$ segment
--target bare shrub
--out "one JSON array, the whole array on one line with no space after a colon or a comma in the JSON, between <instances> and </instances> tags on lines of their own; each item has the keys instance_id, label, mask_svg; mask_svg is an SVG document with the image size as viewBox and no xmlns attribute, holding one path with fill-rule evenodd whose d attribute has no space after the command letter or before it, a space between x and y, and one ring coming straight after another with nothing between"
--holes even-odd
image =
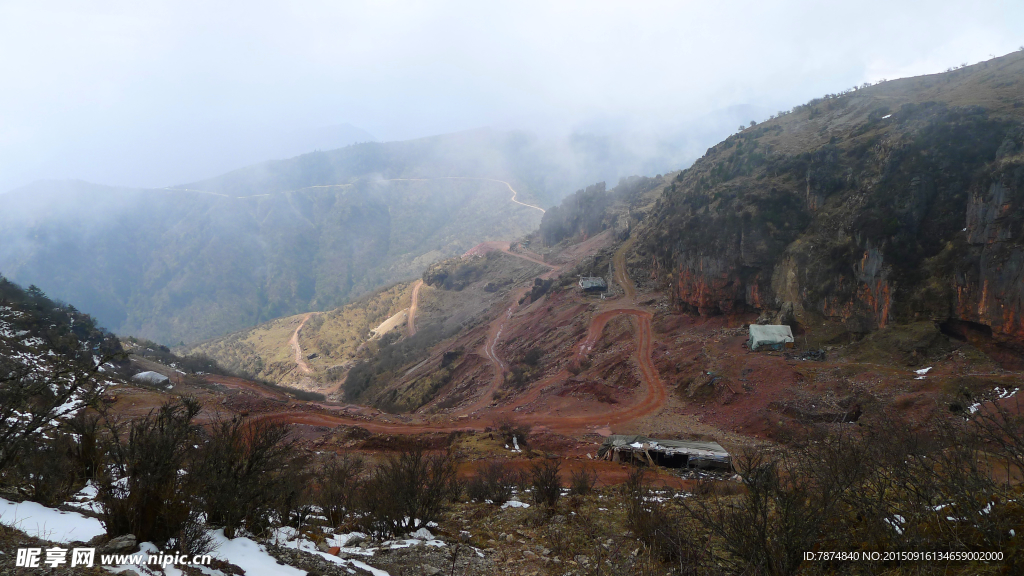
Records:
<instances>
[{"instance_id":1,"label":"bare shrub","mask_svg":"<svg viewBox=\"0 0 1024 576\"><path fill-rule=\"evenodd\" d=\"M681 501L689 515L708 533L715 536L724 554L719 554L718 562L737 572L783 575L796 573L803 559L803 551L811 550L834 502L830 502L820 497L810 480L798 474L783 477L783 471L787 469L787 461L782 457L772 457L763 450L754 449L739 456L737 467L747 488L746 494L736 497L720 497L685 499Z\"/></svg>"},{"instance_id":2,"label":"bare shrub","mask_svg":"<svg viewBox=\"0 0 1024 576\"><path fill-rule=\"evenodd\" d=\"M364 528L374 534L382 537L398 535L421 528L430 522L438 520L451 501L453 495L461 490L457 480L454 460L450 454L429 455L422 449L414 449L389 458L375 468L363 486L362 501L368 516L363 519Z\"/></svg>"},{"instance_id":3,"label":"bare shrub","mask_svg":"<svg viewBox=\"0 0 1024 576\"><path fill-rule=\"evenodd\" d=\"M595 487L597 480L597 475L588 468L584 467L579 470L570 472L570 479L569 488L572 495L584 496L592 493Z\"/></svg>"},{"instance_id":4,"label":"bare shrub","mask_svg":"<svg viewBox=\"0 0 1024 576\"><path fill-rule=\"evenodd\" d=\"M215 550L217 546L205 524L201 522L197 510L194 509L188 520L182 524L176 535L168 542L167 547L192 556L208 554Z\"/></svg>"},{"instance_id":5,"label":"bare shrub","mask_svg":"<svg viewBox=\"0 0 1024 576\"><path fill-rule=\"evenodd\" d=\"M561 483L559 475L560 465L559 460L545 459L533 465L530 470L532 493L532 498L537 505L541 505L551 508L556 505L561 494Z\"/></svg>"},{"instance_id":6,"label":"bare shrub","mask_svg":"<svg viewBox=\"0 0 1024 576\"><path fill-rule=\"evenodd\" d=\"M109 433L107 450L111 459L99 482L99 501L104 505L103 520L109 536L133 534L141 541L165 542L174 537L195 517L192 513L195 492L189 484L194 475L178 473L187 467L199 431L192 421L201 409L196 398L185 397L169 401L143 418L131 421L126 425L105 417L106 428Z\"/></svg>"},{"instance_id":7,"label":"bare shrub","mask_svg":"<svg viewBox=\"0 0 1024 576\"><path fill-rule=\"evenodd\" d=\"M346 516L354 510L357 499L357 495L361 489L362 477L366 467L362 458L347 455L341 456L333 455L315 469L315 479L316 489L314 493L314 502L320 507L330 526L337 527L343 523Z\"/></svg>"},{"instance_id":8,"label":"bare shrub","mask_svg":"<svg viewBox=\"0 0 1024 576\"><path fill-rule=\"evenodd\" d=\"M478 501L490 501L493 505L501 506L511 499L516 479L511 469L506 463L499 461L492 461L479 470L475 476L467 483L467 494L470 499Z\"/></svg>"},{"instance_id":9,"label":"bare shrub","mask_svg":"<svg viewBox=\"0 0 1024 576\"><path fill-rule=\"evenodd\" d=\"M226 536L233 537L235 530L244 524L250 532L255 533L268 526L275 510L287 497L295 498L295 491L305 487L297 476L301 469L292 460L293 444L286 440L291 429L286 425L265 420L237 418L215 421L197 457L195 475L203 506L210 524L224 527Z\"/></svg>"},{"instance_id":10,"label":"bare shrub","mask_svg":"<svg viewBox=\"0 0 1024 576\"><path fill-rule=\"evenodd\" d=\"M42 441L32 450L24 454L14 466L14 471L19 484L29 499L50 506L60 505L74 493L81 477L78 467L68 465L69 460L73 458L76 447L76 443L71 435L63 432L55 432L51 438Z\"/></svg>"},{"instance_id":11,"label":"bare shrub","mask_svg":"<svg viewBox=\"0 0 1024 576\"><path fill-rule=\"evenodd\" d=\"M67 422L67 429L78 438L74 448L74 458L85 479L92 479L96 477L102 465L104 458L100 439L101 425L99 416L81 411L72 419Z\"/></svg>"},{"instance_id":12,"label":"bare shrub","mask_svg":"<svg viewBox=\"0 0 1024 576\"><path fill-rule=\"evenodd\" d=\"M654 498L646 477L646 469L635 465L631 470L623 489L626 505L626 524L637 539L649 548L652 554L661 561L677 565L681 574L693 573L701 558L700 549L694 545L691 537L687 532L684 519L677 514L673 514L668 508Z\"/></svg>"},{"instance_id":13,"label":"bare shrub","mask_svg":"<svg viewBox=\"0 0 1024 576\"><path fill-rule=\"evenodd\" d=\"M97 386L95 377L98 371L89 354L81 352L82 358L55 355L54 365L45 374L35 371L33 366L22 363L12 358L0 357L0 472L5 470L37 445L58 427L72 405L86 406L95 397ZM59 349L51 340L50 348ZM108 356L100 360L104 362L112 357Z\"/></svg>"}]
</instances>

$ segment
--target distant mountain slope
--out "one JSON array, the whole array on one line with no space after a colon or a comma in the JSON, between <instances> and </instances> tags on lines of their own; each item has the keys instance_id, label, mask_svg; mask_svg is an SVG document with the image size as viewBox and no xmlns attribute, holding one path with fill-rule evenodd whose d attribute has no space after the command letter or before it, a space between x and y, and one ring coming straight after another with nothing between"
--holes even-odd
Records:
<instances>
[{"instance_id":1,"label":"distant mountain slope","mask_svg":"<svg viewBox=\"0 0 1024 576\"><path fill-rule=\"evenodd\" d=\"M461 253L483 240L515 238L537 227L542 211L511 202L510 187L494 178L517 182L497 160L506 156L478 139L457 136L413 143L357 145L330 153L315 153L237 171L218 179L172 189L149 190L119 189L80 182L41 182L4 195L0 223L0 270L16 281L37 284L56 297L75 302L114 330L170 343L200 340L285 315L338 306L349 298L401 279L415 277L434 259ZM526 191L519 190L521 199L536 202ZM467 176L471 179L438 178L442 176Z\"/></svg>"},{"instance_id":2,"label":"distant mountain slope","mask_svg":"<svg viewBox=\"0 0 1024 576\"><path fill-rule=\"evenodd\" d=\"M946 73L888 82L809 102L790 113L730 136L676 178L640 231L634 260L649 268L671 292L677 306L704 314L793 309L797 322L811 324L822 319L840 320L851 333L865 333L895 323L933 319L951 332L980 331L1005 342L1024 343L1024 53L1017 53Z\"/></svg>"}]
</instances>

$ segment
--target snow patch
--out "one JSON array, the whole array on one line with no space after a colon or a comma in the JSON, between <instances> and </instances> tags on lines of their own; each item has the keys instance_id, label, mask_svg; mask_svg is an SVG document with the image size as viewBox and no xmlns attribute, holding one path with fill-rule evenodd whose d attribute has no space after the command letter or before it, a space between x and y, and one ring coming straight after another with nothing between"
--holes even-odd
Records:
<instances>
[{"instance_id":1,"label":"snow patch","mask_svg":"<svg viewBox=\"0 0 1024 576\"><path fill-rule=\"evenodd\" d=\"M265 547L248 538L242 537L228 539L224 534L223 528L209 533L217 547L211 555L212 556L238 566L244 570L247 576L306 576L306 571L282 564L267 552Z\"/></svg>"},{"instance_id":2,"label":"snow patch","mask_svg":"<svg viewBox=\"0 0 1024 576\"><path fill-rule=\"evenodd\" d=\"M56 543L87 542L96 536L104 534L105 530L99 520L85 516L76 512L67 512L47 507L37 503L28 501L17 503L0 498L0 523L14 528L28 535Z\"/></svg>"}]
</instances>

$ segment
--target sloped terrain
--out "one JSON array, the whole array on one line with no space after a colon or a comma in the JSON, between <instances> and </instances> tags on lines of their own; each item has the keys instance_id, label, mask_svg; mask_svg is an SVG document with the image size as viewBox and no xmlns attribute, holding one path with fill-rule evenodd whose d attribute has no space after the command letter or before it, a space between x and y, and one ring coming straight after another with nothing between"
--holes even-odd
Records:
<instances>
[{"instance_id":1,"label":"sloped terrain","mask_svg":"<svg viewBox=\"0 0 1024 576\"><path fill-rule=\"evenodd\" d=\"M1024 170L1024 55L1019 52L951 72L889 82L816 100L728 138L675 178L639 235L635 263L654 274L677 308L704 315L787 310L803 327L834 320L855 336L896 324L931 320L953 334L981 333L1018 350L1022 341L1022 230L1018 223Z\"/></svg>"},{"instance_id":2,"label":"sloped terrain","mask_svg":"<svg viewBox=\"0 0 1024 576\"><path fill-rule=\"evenodd\" d=\"M0 218L0 268L13 279L39 284L61 298L78 302L113 330L170 343L200 340L268 320L314 309L330 309L372 289L415 276L431 261L463 252L482 240L515 237L534 228L542 211L511 202L507 185L486 180L441 180L363 181L333 182L280 192L254 184L248 196L231 197L191 190L121 190L80 183L42 183L5 195L6 208Z\"/></svg>"}]
</instances>

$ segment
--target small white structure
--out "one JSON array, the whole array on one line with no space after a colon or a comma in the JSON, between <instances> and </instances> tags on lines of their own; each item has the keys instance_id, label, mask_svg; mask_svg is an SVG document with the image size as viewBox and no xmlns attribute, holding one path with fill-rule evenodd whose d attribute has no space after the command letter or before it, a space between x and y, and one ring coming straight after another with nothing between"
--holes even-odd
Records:
<instances>
[{"instance_id":1,"label":"small white structure","mask_svg":"<svg viewBox=\"0 0 1024 576\"><path fill-rule=\"evenodd\" d=\"M749 327L749 348L752 352L764 349L771 350L780 350L793 347L794 340L790 326L782 325L763 325L751 324Z\"/></svg>"},{"instance_id":2,"label":"small white structure","mask_svg":"<svg viewBox=\"0 0 1024 576\"><path fill-rule=\"evenodd\" d=\"M132 381L155 386L165 386L170 383L170 379L164 375L154 371L147 371L136 374L130 378Z\"/></svg>"}]
</instances>

